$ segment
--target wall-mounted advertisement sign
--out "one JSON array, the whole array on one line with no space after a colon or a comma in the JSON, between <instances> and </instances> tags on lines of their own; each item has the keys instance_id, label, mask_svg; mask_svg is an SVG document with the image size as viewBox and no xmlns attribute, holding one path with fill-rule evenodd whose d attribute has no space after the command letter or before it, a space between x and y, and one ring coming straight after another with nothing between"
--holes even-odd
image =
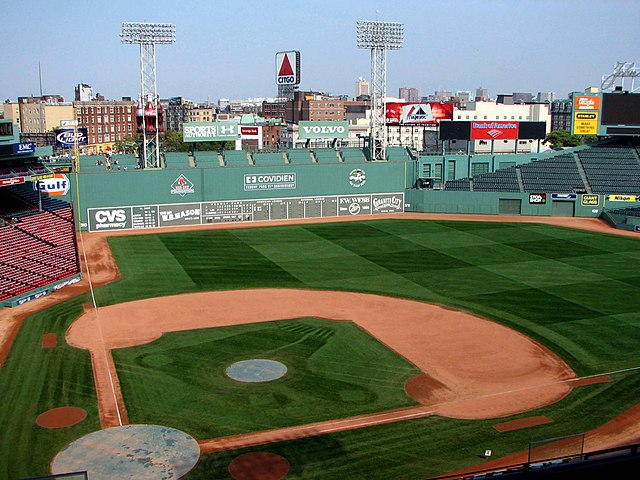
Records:
<instances>
[{"instance_id":1,"label":"wall-mounted advertisement sign","mask_svg":"<svg viewBox=\"0 0 640 480\"><path fill-rule=\"evenodd\" d=\"M339 138L347 138L349 132L348 121L299 121L298 137L301 139L317 139L326 138L330 139Z\"/></svg>"},{"instance_id":2,"label":"wall-mounted advertisement sign","mask_svg":"<svg viewBox=\"0 0 640 480\"><path fill-rule=\"evenodd\" d=\"M454 103L450 102L424 102L420 103L402 102L387 102L385 108L385 121L387 125L436 125L442 120L453 120Z\"/></svg>"},{"instance_id":3,"label":"wall-mounted advertisement sign","mask_svg":"<svg viewBox=\"0 0 640 480\"><path fill-rule=\"evenodd\" d=\"M73 147L76 145L88 145L88 137L87 128L82 127L76 129L68 128L60 129L56 130L55 139L56 137L56 146L61 147Z\"/></svg>"},{"instance_id":4,"label":"wall-mounted advertisement sign","mask_svg":"<svg viewBox=\"0 0 640 480\"><path fill-rule=\"evenodd\" d=\"M519 132L519 123L515 121L471 121L471 139L476 140L496 140L517 139Z\"/></svg>"},{"instance_id":5,"label":"wall-mounted advertisement sign","mask_svg":"<svg viewBox=\"0 0 640 480\"><path fill-rule=\"evenodd\" d=\"M217 121L215 122L192 122L183 124L183 140L186 142L224 141L228 141L237 140L240 134L240 130L238 121Z\"/></svg>"},{"instance_id":6,"label":"wall-mounted advertisement sign","mask_svg":"<svg viewBox=\"0 0 640 480\"><path fill-rule=\"evenodd\" d=\"M272 174L244 174L244 191L267 190L273 190L296 189L296 173L274 173Z\"/></svg>"},{"instance_id":7,"label":"wall-mounted advertisement sign","mask_svg":"<svg viewBox=\"0 0 640 480\"><path fill-rule=\"evenodd\" d=\"M548 203L547 202L547 194L545 193L530 193L529 196L529 204L539 204L539 205Z\"/></svg>"}]
</instances>

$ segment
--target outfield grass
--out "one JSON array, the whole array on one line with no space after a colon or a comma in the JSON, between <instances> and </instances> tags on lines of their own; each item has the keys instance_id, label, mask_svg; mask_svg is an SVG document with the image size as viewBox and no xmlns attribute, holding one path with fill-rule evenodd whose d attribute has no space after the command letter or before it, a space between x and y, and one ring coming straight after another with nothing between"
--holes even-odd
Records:
<instances>
[{"instance_id":1,"label":"outfield grass","mask_svg":"<svg viewBox=\"0 0 640 480\"><path fill-rule=\"evenodd\" d=\"M378 342L351 322L334 322L313 317L218 328L167 333L152 343L113 351L130 423L181 425L182 430L200 439L271 429L417 405L404 391L404 382L420 373L418 369ZM274 360L284 363L288 370L286 376L278 380L259 384L238 382L227 377L224 370L232 363L253 358Z\"/></svg>"},{"instance_id":2,"label":"outfield grass","mask_svg":"<svg viewBox=\"0 0 640 480\"><path fill-rule=\"evenodd\" d=\"M392 220L373 220L361 222L315 224L116 237L109 240L123 278L96 291L98 305L185 292L264 287L331 289L384 294L438 303L477 313L525 333L555 351L582 376L640 368L640 244L637 239L538 224ZM436 417L261 447L261 451L284 452L294 464L290 478L422 478L478 462L485 448L492 448L497 457L525 448L529 441L576 433L598 426L639 401L640 375L634 370L614 375L611 383L581 387L557 404L499 421L543 414L553 418L554 423L498 435L490 426L497 421L467 422ZM68 348L57 353L33 351L33 343L57 324L61 331L78 313L80 301L72 300L29 317L8 357L9 367L0 369L0 396L3 407L0 446L22 442L22 446L0 455L0 472L18 472L5 478L46 473L45 460L55 455L63 442L98 427L87 353ZM88 420L65 431L39 432L32 422L42 402L58 406L59 391L68 391L68 403L94 408ZM227 461L240 452L204 456L191 478L225 478ZM167 426L189 427L180 423Z\"/></svg>"}]
</instances>

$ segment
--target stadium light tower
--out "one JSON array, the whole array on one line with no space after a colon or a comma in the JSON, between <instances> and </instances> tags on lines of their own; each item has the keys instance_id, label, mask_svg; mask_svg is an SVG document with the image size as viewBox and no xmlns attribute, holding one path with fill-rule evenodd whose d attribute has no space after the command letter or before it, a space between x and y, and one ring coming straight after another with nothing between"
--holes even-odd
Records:
<instances>
[{"instance_id":1,"label":"stadium light tower","mask_svg":"<svg viewBox=\"0 0 640 480\"><path fill-rule=\"evenodd\" d=\"M386 160L387 134L385 124L386 78L386 50L398 50L403 47L404 25L396 22L375 21L358 21L357 26L357 48L370 49L371 53L371 105L370 128L370 143L371 155L373 160Z\"/></svg>"},{"instance_id":2,"label":"stadium light tower","mask_svg":"<svg viewBox=\"0 0 640 480\"><path fill-rule=\"evenodd\" d=\"M143 168L160 168L160 152L159 133L164 129L163 113L157 92L155 48L157 44L170 44L175 42L175 25L168 23L155 23L123 22L120 36L123 44L140 44L140 59L141 91L136 112L136 123L138 133L142 133L142 142L140 154Z\"/></svg>"}]
</instances>

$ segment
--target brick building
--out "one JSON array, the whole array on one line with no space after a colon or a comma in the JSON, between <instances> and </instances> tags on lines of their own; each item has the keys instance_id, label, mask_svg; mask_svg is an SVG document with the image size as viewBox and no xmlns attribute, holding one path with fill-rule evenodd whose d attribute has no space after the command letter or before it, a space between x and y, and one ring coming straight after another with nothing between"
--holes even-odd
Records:
<instances>
[{"instance_id":1,"label":"brick building","mask_svg":"<svg viewBox=\"0 0 640 480\"><path fill-rule=\"evenodd\" d=\"M127 135L132 136L136 136L136 121L135 117L136 103L131 100L123 100L119 101L111 100L91 100L93 101L73 102L76 109L79 126L87 128L88 140L89 145L96 145L111 144Z\"/></svg>"}]
</instances>

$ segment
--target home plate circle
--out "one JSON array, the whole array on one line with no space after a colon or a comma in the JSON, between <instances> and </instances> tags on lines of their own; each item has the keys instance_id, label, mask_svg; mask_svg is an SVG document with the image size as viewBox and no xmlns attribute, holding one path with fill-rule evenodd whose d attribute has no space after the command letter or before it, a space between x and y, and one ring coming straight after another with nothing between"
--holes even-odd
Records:
<instances>
[{"instance_id":1,"label":"home plate circle","mask_svg":"<svg viewBox=\"0 0 640 480\"><path fill-rule=\"evenodd\" d=\"M200 452L197 441L186 433L171 428L154 425L126 425L93 432L69 444L55 456L51 464L51 474L58 474L75 471L86 471L91 480L133 479L140 480L155 480L163 478L179 478L189 472L198 461Z\"/></svg>"},{"instance_id":2,"label":"home plate circle","mask_svg":"<svg viewBox=\"0 0 640 480\"><path fill-rule=\"evenodd\" d=\"M282 363L277 361L262 359L252 359L234 363L228 367L225 372L228 377L241 382L257 383L273 381L283 377L287 372L287 367Z\"/></svg>"}]
</instances>

